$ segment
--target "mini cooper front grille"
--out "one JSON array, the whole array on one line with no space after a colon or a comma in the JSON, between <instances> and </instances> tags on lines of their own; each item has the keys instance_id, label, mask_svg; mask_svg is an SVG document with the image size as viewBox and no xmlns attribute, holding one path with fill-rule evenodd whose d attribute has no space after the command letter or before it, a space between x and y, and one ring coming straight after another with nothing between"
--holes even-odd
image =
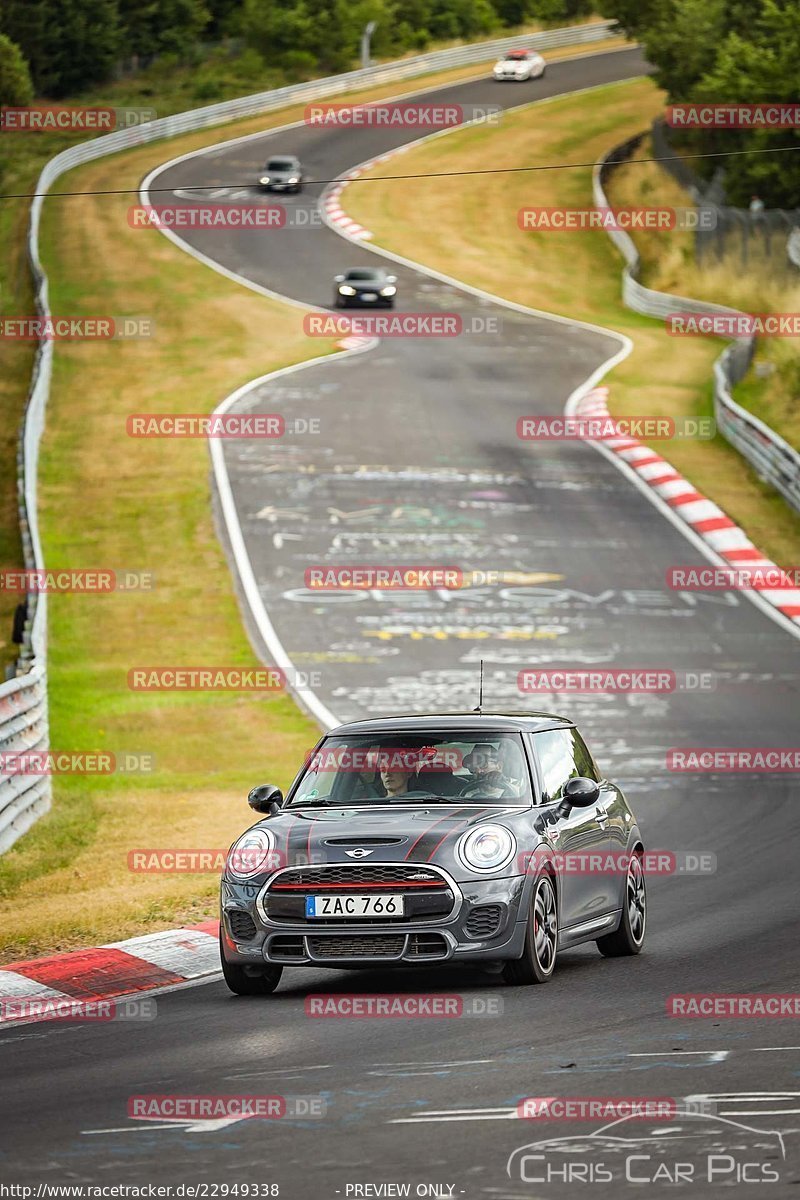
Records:
<instances>
[{"instance_id":1,"label":"mini cooper front grille","mask_svg":"<svg viewBox=\"0 0 800 1200\"><path fill-rule=\"evenodd\" d=\"M317 937L309 936L307 940L311 954L317 958L326 959L398 957L403 953L406 938L402 935L354 935L335 937Z\"/></svg>"},{"instance_id":2,"label":"mini cooper front grille","mask_svg":"<svg viewBox=\"0 0 800 1200\"><path fill-rule=\"evenodd\" d=\"M487 938L493 936L499 927L502 915L502 909L500 905L482 905L473 909L465 923L465 930L468 936L475 938Z\"/></svg>"},{"instance_id":3,"label":"mini cooper front grille","mask_svg":"<svg viewBox=\"0 0 800 1200\"><path fill-rule=\"evenodd\" d=\"M400 890L435 889L446 889L449 885L440 874L432 869L411 864L337 864L318 869L296 868L284 871L269 888L274 891L348 889L396 887Z\"/></svg>"},{"instance_id":4,"label":"mini cooper front grille","mask_svg":"<svg viewBox=\"0 0 800 1200\"><path fill-rule=\"evenodd\" d=\"M409 936L407 951L407 956L415 959L442 958L446 956L448 947L446 940L441 935L434 933L414 933Z\"/></svg>"},{"instance_id":5,"label":"mini cooper front grille","mask_svg":"<svg viewBox=\"0 0 800 1200\"><path fill-rule=\"evenodd\" d=\"M242 910L229 910L226 915L228 927L233 938L239 941L250 941L257 935L257 928L250 914Z\"/></svg>"}]
</instances>

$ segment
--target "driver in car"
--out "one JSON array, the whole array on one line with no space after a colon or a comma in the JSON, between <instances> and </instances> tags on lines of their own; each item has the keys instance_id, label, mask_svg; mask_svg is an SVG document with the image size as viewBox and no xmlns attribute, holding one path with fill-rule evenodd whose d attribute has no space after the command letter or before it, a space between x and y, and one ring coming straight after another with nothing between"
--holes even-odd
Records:
<instances>
[{"instance_id":1,"label":"driver in car","mask_svg":"<svg viewBox=\"0 0 800 1200\"><path fill-rule=\"evenodd\" d=\"M502 772L499 752L491 743L476 743L471 753L463 758L464 765L470 772L473 777L462 790L460 795L465 798L493 798L514 797L515 791L511 781Z\"/></svg>"},{"instance_id":2,"label":"driver in car","mask_svg":"<svg viewBox=\"0 0 800 1200\"><path fill-rule=\"evenodd\" d=\"M388 799L392 799L409 793L409 780L414 773L413 765L406 767L398 764L387 763L381 767L380 777Z\"/></svg>"}]
</instances>

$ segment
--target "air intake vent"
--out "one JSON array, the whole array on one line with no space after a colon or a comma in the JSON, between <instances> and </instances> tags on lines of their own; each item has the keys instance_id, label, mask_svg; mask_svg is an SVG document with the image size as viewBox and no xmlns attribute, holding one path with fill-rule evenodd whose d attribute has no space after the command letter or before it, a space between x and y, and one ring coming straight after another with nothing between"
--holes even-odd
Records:
<instances>
[{"instance_id":1,"label":"air intake vent","mask_svg":"<svg viewBox=\"0 0 800 1200\"><path fill-rule=\"evenodd\" d=\"M405 942L405 935L355 935L324 938L309 936L307 940L312 954L319 959L328 959L397 957L402 954Z\"/></svg>"},{"instance_id":2,"label":"air intake vent","mask_svg":"<svg viewBox=\"0 0 800 1200\"><path fill-rule=\"evenodd\" d=\"M437 959L445 957L447 953L447 942L441 935L434 933L413 933L409 937L407 956L417 959Z\"/></svg>"},{"instance_id":3,"label":"air intake vent","mask_svg":"<svg viewBox=\"0 0 800 1200\"><path fill-rule=\"evenodd\" d=\"M488 938L494 936L498 929L502 918L502 909L500 905L482 905L473 909L465 923L465 931L471 938Z\"/></svg>"},{"instance_id":4,"label":"air intake vent","mask_svg":"<svg viewBox=\"0 0 800 1200\"><path fill-rule=\"evenodd\" d=\"M232 937L239 941L249 941L256 937L257 928L250 914L242 910L229 910L226 914L227 924Z\"/></svg>"}]
</instances>

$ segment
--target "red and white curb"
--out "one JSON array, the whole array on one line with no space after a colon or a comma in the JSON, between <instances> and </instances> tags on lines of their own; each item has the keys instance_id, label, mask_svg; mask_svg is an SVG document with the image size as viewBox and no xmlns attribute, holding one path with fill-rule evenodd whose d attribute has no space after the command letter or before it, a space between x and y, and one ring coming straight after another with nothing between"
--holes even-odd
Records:
<instances>
[{"instance_id":1,"label":"red and white curb","mask_svg":"<svg viewBox=\"0 0 800 1200\"><path fill-rule=\"evenodd\" d=\"M338 180L325 192L322 203L324 213L329 224L355 240L370 240L374 235L347 215L341 205L340 196L350 182L377 165L383 163L408 150L411 145L404 145L364 162Z\"/></svg>"},{"instance_id":2,"label":"red and white curb","mask_svg":"<svg viewBox=\"0 0 800 1200\"><path fill-rule=\"evenodd\" d=\"M603 438L602 444L624 461L649 488L726 563L733 567L757 568L775 575L781 574L780 568L765 556L722 509L700 492L659 454L633 437L626 436ZM785 617L800 626L800 589L790 586L778 588L760 585L754 580L753 590ZM573 415L580 417L611 418L607 405L609 388L597 387L585 394L574 407ZM786 577L787 586L792 582Z\"/></svg>"},{"instance_id":3,"label":"red and white curb","mask_svg":"<svg viewBox=\"0 0 800 1200\"><path fill-rule=\"evenodd\" d=\"M94 948L0 966L0 1024L22 1021L48 1020L74 1012L79 1020L82 1007L131 996L151 990L168 988L219 972L218 921L214 920L197 925L150 934Z\"/></svg>"}]
</instances>

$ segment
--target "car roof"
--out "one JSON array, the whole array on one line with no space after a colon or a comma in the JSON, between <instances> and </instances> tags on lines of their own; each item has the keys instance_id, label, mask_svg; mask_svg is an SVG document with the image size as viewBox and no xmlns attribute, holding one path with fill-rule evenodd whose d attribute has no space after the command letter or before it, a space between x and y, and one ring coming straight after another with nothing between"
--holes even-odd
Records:
<instances>
[{"instance_id":1,"label":"car roof","mask_svg":"<svg viewBox=\"0 0 800 1200\"><path fill-rule=\"evenodd\" d=\"M347 268L345 274L350 275L354 273L368 273L374 275L382 275L386 273L385 268L381 267L363 266Z\"/></svg>"},{"instance_id":2,"label":"car roof","mask_svg":"<svg viewBox=\"0 0 800 1200\"><path fill-rule=\"evenodd\" d=\"M278 162L295 163L299 162L299 159L295 155L277 154L269 155L268 161Z\"/></svg>"},{"instance_id":3,"label":"car roof","mask_svg":"<svg viewBox=\"0 0 800 1200\"><path fill-rule=\"evenodd\" d=\"M507 713L466 711L440 714L405 714L366 719L342 724L328 731L328 735L412 732L460 732L467 731L480 735L492 732L536 732L548 729L573 727L574 722L556 714L541 712Z\"/></svg>"}]
</instances>

